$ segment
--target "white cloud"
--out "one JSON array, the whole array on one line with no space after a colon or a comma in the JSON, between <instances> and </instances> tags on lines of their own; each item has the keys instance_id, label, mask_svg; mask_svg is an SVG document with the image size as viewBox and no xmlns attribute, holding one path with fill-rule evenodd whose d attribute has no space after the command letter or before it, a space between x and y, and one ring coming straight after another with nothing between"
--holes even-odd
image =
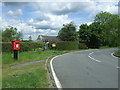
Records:
<instances>
[{"instance_id":1,"label":"white cloud","mask_svg":"<svg viewBox=\"0 0 120 90\"><path fill-rule=\"evenodd\" d=\"M77 22L77 25L83 23L87 23L88 25L92 23L93 22L91 22L97 13L102 12L100 11L105 11L109 12L113 14L117 14L118 10L118 7L115 5L119 4L113 0L109 0L111 1L109 3L108 0L104 0L103 2L96 0L84 0L84 2L59 2L61 3L52 2L44 3L46 2L29 3L29 5L33 8L31 9L35 11L31 13L34 15L38 16L34 18L32 16L28 21L24 21L21 25L20 21L13 20L9 20L5 21L3 18L3 21L0 23L2 27L0 28L4 28L8 26L8 25L12 25L18 28L18 31L21 31L26 34L23 36L26 38L28 38L28 35L33 35L31 36L35 39L39 34L46 35L57 35L58 31L59 31L63 24L71 22L72 20L71 19L75 18L74 20L76 20L73 22ZM18 10L14 11L12 9L7 12L8 16L15 18L17 18L23 16L23 12L22 9L18 9L18 7L16 6L23 6L22 4L26 5L27 4L21 3L20 2L21 5L13 3L11 3L11 5L12 6L14 5L14 8L17 7L17 9ZM74 13L78 14L79 12L79 15L84 13L89 15L90 16L86 17L87 19L88 21L85 21L86 19L76 19L80 17L72 17L70 20L69 15L72 14L76 14ZM88 19L92 20L90 22ZM6 3L9 4L10 4L10 3ZM1 22L1 17L0 20Z\"/></svg>"},{"instance_id":2,"label":"white cloud","mask_svg":"<svg viewBox=\"0 0 120 90\"><path fill-rule=\"evenodd\" d=\"M68 23L72 20L70 20L68 19L68 15L59 15L47 14L43 14L45 18L46 17L50 19L44 20L40 20L30 19L28 22L29 24L34 26L38 29L42 29L40 28L45 29L60 29L61 28L63 24Z\"/></svg>"},{"instance_id":3,"label":"white cloud","mask_svg":"<svg viewBox=\"0 0 120 90\"><path fill-rule=\"evenodd\" d=\"M88 0L88 2L73 2L67 3L69 2L55 3L56 2L52 3L32 3L33 8L36 10L38 10L37 13L46 12L47 12L58 15L66 14L71 13L75 13L82 12L80 13L86 12L87 13L92 11L95 9L94 5L95 7L95 2Z\"/></svg>"},{"instance_id":4,"label":"white cloud","mask_svg":"<svg viewBox=\"0 0 120 90\"><path fill-rule=\"evenodd\" d=\"M15 18L21 17L23 14L23 13L22 9L19 9L15 12L11 10L9 10L7 14L8 14L8 16Z\"/></svg>"}]
</instances>

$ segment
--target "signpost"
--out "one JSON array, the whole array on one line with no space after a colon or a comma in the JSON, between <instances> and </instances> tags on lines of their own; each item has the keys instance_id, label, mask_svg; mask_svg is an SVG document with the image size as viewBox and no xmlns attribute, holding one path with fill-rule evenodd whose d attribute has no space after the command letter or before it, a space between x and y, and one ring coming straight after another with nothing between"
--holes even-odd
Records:
<instances>
[{"instance_id":1,"label":"signpost","mask_svg":"<svg viewBox=\"0 0 120 90\"><path fill-rule=\"evenodd\" d=\"M14 59L17 60L18 58L18 51L20 48L20 41L18 40L12 40L12 48L14 52Z\"/></svg>"}]
</instances>

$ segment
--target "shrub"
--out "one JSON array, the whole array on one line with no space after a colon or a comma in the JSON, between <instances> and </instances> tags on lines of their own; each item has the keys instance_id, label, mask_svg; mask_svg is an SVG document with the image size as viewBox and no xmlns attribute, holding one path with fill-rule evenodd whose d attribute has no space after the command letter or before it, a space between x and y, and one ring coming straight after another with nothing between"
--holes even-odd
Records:
<instances>
[{"instance_id":1,"label":"shrub","mask_svg":"<svg viewBox=\"0 0 120 90\"><path fill-rule=\"evenodd\" d=\"M79 42L77 41L53 41L49 43L49 48L52 49L51 45L53 44L51 43L56 43L56 49L59 50L72 50L79 49L78 45L79 47Z\"/></svg>"},{"instance_id":2,"label":"shrub","mask_svg":"<svg viewBox=\"0 0 120 90\"><path fill-rule=\"evenodd\" d=\"M43 42L20 42L20 51L19 49L20 52L29 51L35 50L37 48L43 48ZM2 42L2 52L12 52L13 51L12 48L12 43L10 42Z\"/></svg>"},{"instance_id":3,"label":"shrub","mask_svg":"<svg viewBox=\"0 0 120 90\"><path fill-rule=\"evenodd\" d=\"M86 44L84 43L79 43L79 49L87 49L88 48Z\"/></svg>"}]
</instances>

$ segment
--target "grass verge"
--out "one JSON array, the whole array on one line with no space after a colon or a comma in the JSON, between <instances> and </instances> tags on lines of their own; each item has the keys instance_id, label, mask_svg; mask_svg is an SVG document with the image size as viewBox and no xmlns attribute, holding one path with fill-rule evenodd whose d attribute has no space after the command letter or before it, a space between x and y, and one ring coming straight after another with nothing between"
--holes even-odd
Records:
<instances>
[{"instance_id":1,"label":"grass verge","mask_svg":"<svg viewBox=\"0 0 120 90\"><path fill-rule=\"evenodd\" d=\"M118 57L120 57L120 50L119 50L115 52L114 55Z\"/></svg>"},{"instance_id":2,"label":"grass verge","mask_svg":"<svg viewBox=\"0 0 120 90\"><path fill-rule=\"evenodd\" d=\"M45 67L44 62L40 62L40 63L33 64L25 66L14 68L8 68L4 70L3 71L3 82L2 80L3 85L2 85L3 87L1 88L49 88L49 83L48 79L47 72L45 69Z\"/></svg>"},{"instance_id":3,"label":"grass verge","mask_svg":"<svg viewBox=\"0 0 120 90\"><path fill-rule=\"evenodd\" d=\"M54 50L42 51L36 50L38 51L33 51L23 52L19 52L19 56L18 60L15 61L13 58L13 53L2 53L2 62L3 66L7 66L17 64L28 62L39 60L47 59L49 56L54 55L63 54L71 51L60 51Z\"/></svg>"}]
</instances>

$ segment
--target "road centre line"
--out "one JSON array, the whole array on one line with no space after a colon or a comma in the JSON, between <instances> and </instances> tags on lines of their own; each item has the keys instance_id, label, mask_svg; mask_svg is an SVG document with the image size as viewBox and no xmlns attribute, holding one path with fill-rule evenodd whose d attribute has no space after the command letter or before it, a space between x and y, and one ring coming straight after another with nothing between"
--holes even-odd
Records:
<instances>
[{"instance_id":1,"label":"road centre line","mask_svg":"<svg viewBox=\"0 0 120 90\"><path fill-rule=\"evenodd\" d=\"M89 55L91 55L95 52L90 52L92 53L89 53L88 57L93 60L97 62L101 62L101 61L94 58Z\"/></svg>"}]
</instances>

